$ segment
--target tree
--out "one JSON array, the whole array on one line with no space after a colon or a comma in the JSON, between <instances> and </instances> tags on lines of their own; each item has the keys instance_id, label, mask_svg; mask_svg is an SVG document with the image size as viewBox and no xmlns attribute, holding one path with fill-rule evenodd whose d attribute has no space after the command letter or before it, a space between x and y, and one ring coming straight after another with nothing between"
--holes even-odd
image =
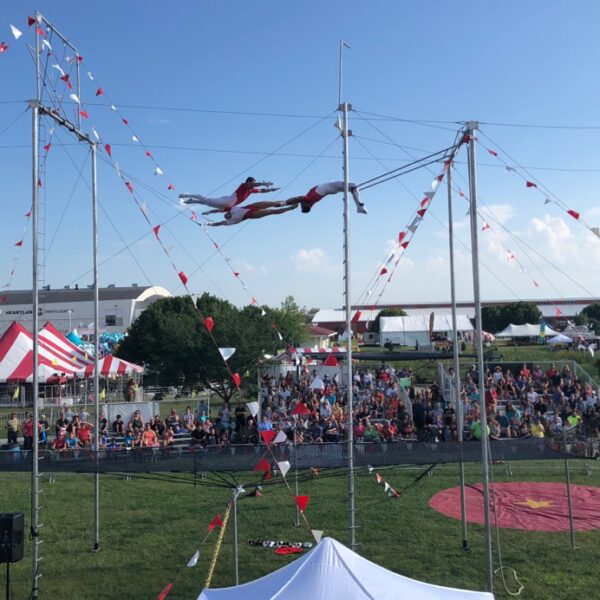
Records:
<instances>
[{"instance_id":1,"label":"tree","mask_svg":"<svg viewBox=\"0 0 600 600\"><path fill-rule=\"evenodd\" d=\"M600 333L600 302L594 302L583 309L574 321L578 325L585 325L594 330L598 336Z\"/></svg>"},{"instance_id":2,"label":"tree","mask_svg":"<svg viewBox=\"0 0 600 600\"><path fill-rule=\"evenodd\" d=\"M484 331L494 332L498 332L504 329L510 324L539 323L542 318L542 314L536 304L521 301L502 305L495 305L487 306L482 308L482 323Z\"/></svg>"},{"instance_id":3,"label":"tree","mask_svg":"<svg viewBox=\"0 0 600 600\"><path fill-rule=\"evenodd\" d=\"M407 316L405 311L400 308L385 308L380 311L375 319L372 324L370 331L376 333L380 332L380 321L381 317Z\"/></svg>"},{"instance_id":4,"label":"tree","mask_svg":"<svg viewBox=\"0 0 600 600\"><path fill-rule=\"evenodd\" d=\"M230 303L209 294L203 294L197 301L197 311L189 298L183 297L161 299L148 307L133 324L118 351L118 356L147 367L151 379L160 385L182 385L188 387L202 386L213 390L226 400L236 391L229 372L236 372L252 381L258 365L264 358L264 354L273 354L300 334L303 320L288 305L287 310L250 306L240 309ZM235 347L237 352L225 364L217 347ZM214 324L211 338L200 316L213 318ZM282 335L283 341L279 339L278 332Z\"/></svg>"}]
</instances>

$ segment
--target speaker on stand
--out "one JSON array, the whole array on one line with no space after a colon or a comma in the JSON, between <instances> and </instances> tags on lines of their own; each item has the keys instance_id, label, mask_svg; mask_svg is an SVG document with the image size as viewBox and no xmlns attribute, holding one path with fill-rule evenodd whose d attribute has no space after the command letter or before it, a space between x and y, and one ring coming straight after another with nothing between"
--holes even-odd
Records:
<instances>
[{"instance_id":1,"label":"speaker on stand","mask_svg":"<svg viewBox=\"0 0 600 600\"><path fill-rule=\"evenodd\" d=\"M24 533L24 513L19 512L13 513L0 513L0 563L6 563L6 600L10 600L10 563L17 562L23 559Z\"/></svg>"}]
</instances>

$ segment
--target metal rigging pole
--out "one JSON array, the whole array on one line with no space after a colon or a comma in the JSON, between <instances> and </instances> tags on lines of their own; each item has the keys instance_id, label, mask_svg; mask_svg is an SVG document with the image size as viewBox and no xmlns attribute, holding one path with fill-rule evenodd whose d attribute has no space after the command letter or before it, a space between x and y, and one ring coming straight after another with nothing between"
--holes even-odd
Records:
<instances>
[{"instance_id":1,"label":"metal rigging pole","mask_svg":"<svg viewBox=\"0 0 600 600\"><path fill-rule=\"evenodd\" d=\"M469 139L468 166L469 184L471 247L475 314L475 332L477 353L481 435L484 514L486 562L487 568L487 587L489 592L493 593L493 570L492 547L489 502L489 477L488 430L485 397L485 375L483 353L482 321L479 267L477 204L476 162L475 147L475 133L478 128L478 122L470 121L467 126Z\"/></svg>"}]
</instances>

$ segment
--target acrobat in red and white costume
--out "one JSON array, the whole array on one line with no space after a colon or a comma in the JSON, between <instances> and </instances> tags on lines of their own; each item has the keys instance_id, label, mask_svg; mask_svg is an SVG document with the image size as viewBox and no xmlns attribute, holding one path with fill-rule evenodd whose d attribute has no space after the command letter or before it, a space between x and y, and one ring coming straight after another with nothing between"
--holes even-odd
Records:
<instances>
[{"instance_id":1,"label":"acrobat in red and white costume","mask_svg":"<svg viewBox=\"0 0 600 600\"><path fill-rule=\"evenodd\" d=\"M238 224L246 220L263 218L272 215L281 214L297 208L297 204L287 206L282 202L258 202L244 206L236 206L232 208L225 213L223 221L212 223L206 223L210 226L226 226Z\"/></svg>"},{"instance_id":2,"label":"acrobat in red and white costume","mask_svg":"<svg viewBox=\"0 0 600 600\"><path fill-rule=\"evenodd\" d=\"M327 196L339 193L344 191L345 185L344 181L334 181L320 184L312 188L304 195L291 198L286 201L286 205L296 205L300 204L303 213L308 213L314 205ZM364 214L368 213L361 200L357 184L349 182L347 187L351 193L357 207L357 212Z\"/></svg>"},{"instance_id":3,"label":"acrobat in red and white costume","mask_svg":"<svg viewBox=\"0 0 600 600\"><path fill-rule=\"evenodd\" d=\"M260 193L265 193L277 190L279 188L273 188L271 182L256 182L255 178L250 177L236 189L234 193L229 195L213 198L197 194L193 194L183 193L179 195L180 203L184 205L197 204L201 204L212 207L218 211L224 212L244 202L251 194Z\"/></svg>"}]
</instances>

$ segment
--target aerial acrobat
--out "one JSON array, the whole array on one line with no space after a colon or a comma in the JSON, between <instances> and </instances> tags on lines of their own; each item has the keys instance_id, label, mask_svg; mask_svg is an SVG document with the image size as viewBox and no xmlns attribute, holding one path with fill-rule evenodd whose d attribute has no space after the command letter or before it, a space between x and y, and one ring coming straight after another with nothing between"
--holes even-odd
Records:
<instances>
[{"instance_id":1,"label":"aerial acrobat","mask_svg":"<svg viewBox=\"0 0 600 600\"><path fill-rule=\"evenodd\" d=\"M275 191L279 189L272 187L273 182L257 182L253 177L249 177L238 187L233 194L226 196L212 198L198 194L183 193L179 195L180 203L184 205L197 204L203 204L217 209L217 212L225 212L243 202L253 193L265 193ZM210 211L211 213L216 211Z\"/></svg>"},{"instance_id":2,"label":"aerial acrobat","mask_svg":"<svg viewBox=\"0 0 600 600\"><path fill-rule=\"evenodd\" d=\"M242 206L235 206L226 211L224 215L224 220L212 223L205 223L209 226L227 226L237 224L250 219L260 219L272 215L281 214L293 210L297 207L297 203L292 205L288 205L284 202L274 202L264 201ZM220 209L215 209L202 214L210 214L224 212Z\"/></svg>"},{"instance_id":3,"label":"aerial acrobat","mask_svg":"<svg viewBox=\"0 0 600 600\"><path fill-rule=\"evenodd\" d=\"M303 213L308 213L314 205L326 196L339 193L344 191L345 185L344 181L336 181L319 184L310 189L305 195L301 196L293 197L287 200L284 204L296 206L299 204ZM347 187L351 193L356 205L358 213L367 214L367 210L361 200L357 184L349 182Z\"/></svg>"}]
</instances>

